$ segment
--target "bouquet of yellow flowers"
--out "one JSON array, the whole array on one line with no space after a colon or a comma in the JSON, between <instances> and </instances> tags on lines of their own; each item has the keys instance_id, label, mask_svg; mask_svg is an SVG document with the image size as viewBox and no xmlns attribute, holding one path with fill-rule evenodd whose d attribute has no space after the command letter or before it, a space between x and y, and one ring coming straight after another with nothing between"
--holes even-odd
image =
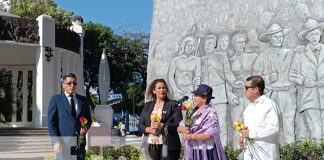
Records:
<instances>
[{"instance_id":1,"label":"bouquet of yellow flowers","mask_svg":"<svg viewBox=\"0 0 324 160\"><path fill-rule=\"evenodd\" d=\"M151 118L151 122L160 122L161 121L161 117L156 113L154 111L151 115L150 120Z\"/></svg>"},{"instance_id":2,"label":"bouquet of yellow flowers","mask_svg":"<svg viewBox=\"0 0 324 160\"><path fill-rule=\"evenodd\" d=\"M247 147L243 149L245 150L247 148L251 154L251 157L255 157L255 159L260 160L262 160L261 156L262 157L266 157L270 158L269 154L267 154L264 150L259 144L255 143L253 139L251 138L246 138L246 140L247 144L245 146ZM238 121L234 121L233 125L235 130L239 132L240 132L244 129L248 129L247 128L244 123Z\"/></svg>"}]
</instances>

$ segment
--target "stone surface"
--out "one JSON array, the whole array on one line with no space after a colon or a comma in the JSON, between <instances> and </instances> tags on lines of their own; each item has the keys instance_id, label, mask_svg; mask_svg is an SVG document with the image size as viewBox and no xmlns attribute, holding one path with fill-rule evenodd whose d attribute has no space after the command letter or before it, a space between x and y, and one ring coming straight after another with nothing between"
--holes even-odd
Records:
<instances>
[{"instance_id":1,"label":"stone surface","mask_svg":"<svg viewBox=\"0 0 324 160\"><path fill-rule=\"evenodd\" d=\"M220 124L222 132L227 134L222 135L223 145L234 140L231 120L238 120L242 119L242 113L248 102L245 98L243 92L245 79L252 75L262 75L266 82L266 89L265 94L276 102L281 110L282 114L281 142L291 142L296 140L311 139L318 141L323 138L324 106L321 101L324 90L322 86L322 77L324 48L319 39L322 35L324 16L324 0L237 0L231 1L225 0L154 0L152 28L151 33L147 72L147 83L150 84L154 79L161 78L165 79L169 85L171 93L170 98L177 99L185 95L191 96L190 92L200 83L204 83L213 87L215 97L223 97L212 102L221 119ZM308 128L314 128L313 123L306 123L315 120L318 130L308 133ZM308 102L312 102L312 107L307 106ZM216 39L216 43L209 39ZM210 38L212 34L216 38Z\"/></svg>"},{"instance_id":2,"label":"stone surface","mask_svg":"<svg viewBox=\"0 0 324 160\"><path fill-rule=\"evenodd\" d=\"M100 62L99 67L99 79L98 77L99 83L99 92L100 100L101 104L107 104L107 99L108 93L110 89L110 71L108 62L107 57L105 51L103 51Z\"/></svg>"}]
</instances>

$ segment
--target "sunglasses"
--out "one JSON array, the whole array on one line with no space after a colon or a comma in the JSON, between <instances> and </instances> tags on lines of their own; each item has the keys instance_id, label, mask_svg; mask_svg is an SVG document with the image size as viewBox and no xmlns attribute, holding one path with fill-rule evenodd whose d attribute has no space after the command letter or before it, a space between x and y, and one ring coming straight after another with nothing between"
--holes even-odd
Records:
<instances>
[{"instance_id":1,"label":"sunglasses","mask_svg":"<svg viewBox=\"0 0 324 160\"><path fill-rule=\"evenodd\" d=\"M255 88L257 87L251 86L246 86L245 84L245 90L248 90L250 88Z\"/></svg>"},{"instance_id":2,"label":"sunglasses","mask_svg":"<svg viewBox=\"0 0 324 160\"><path fill-rule=\"evenodd\" d=\"M77 82L73 81L69 81L71 82L67 82L63 83L66 84L70 86L73 84L75 87L77 84Z\"/></svg>"}]
</instances>

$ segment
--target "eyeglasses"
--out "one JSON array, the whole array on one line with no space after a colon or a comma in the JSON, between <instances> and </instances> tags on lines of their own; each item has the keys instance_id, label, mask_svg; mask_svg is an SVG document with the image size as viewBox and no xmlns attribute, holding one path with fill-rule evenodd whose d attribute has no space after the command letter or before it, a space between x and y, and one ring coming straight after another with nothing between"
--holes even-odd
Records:
<instances>
[{"instance_id":1,"label":"eyeglasses","mask_svg":"<svg viewBox=\"0 0 324 160\"><path fill-rule=\"evenodd\" d=\"M69 81L71 82L67 82L63 83L66 84L70 86L73 84L75 87L77 84L77 82L73 81Z\"/></svg>"},{"instance_id":2,"label":"eyeglasses","mask_svg":"<svg viewBox=\"0 0 324 160\"><path fill-rule=\"evenodd\" d=\"M257 87L251 86L246 86L245 84L245 90L248 90L250 88L255 88Z\"/></svg>"}]
</instances>

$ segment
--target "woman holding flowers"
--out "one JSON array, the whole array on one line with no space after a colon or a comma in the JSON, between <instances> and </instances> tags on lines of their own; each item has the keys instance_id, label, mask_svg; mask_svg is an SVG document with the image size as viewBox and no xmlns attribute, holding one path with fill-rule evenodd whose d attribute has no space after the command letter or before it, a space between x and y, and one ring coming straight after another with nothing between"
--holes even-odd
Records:
<instances>
[{"instance_id":1,"label":"woman holding flowers","mask_svg":"<svg viewBox=\"0 0 324 160\"><path fill-rule=\"evenodd\" d=\"M226 159L223 147L220 140L220 132L217 114L209 102L214 98L212 95L213 89L209 86L201 83L195 91L193 91L195 108L193 109L194 113L192 114L186 114L185 119L180 124L177 130L181 133L182 139L186 141L185 146L185 160L224 160Z\"/></svg>"},{"instance_id":2,"label":"woman holding flowers","mask_svg":"<svg viewBox=\"0 0 324 160\"><path fill-rule=\"evenodd\" d=\"M165 159L170 160L174 160L179 159L180 153L181 143L177 132L177 128L179 123L182 119L181 112L177 112L174 118L170 117L180 108L177 108L177 102L173 100L168 99L168 94L169 90L166 82L162 79L155 79L148 88L147 95L149 97L151 97L151 101L145 103L141 116L139 123L139 128L146 138L143 138L143 141L147 139L148 147L148 159L158 160ZM162 157L162 145L164 140L166 140L168 151L167 157ZM163 124L172 118L169 124L163 129L167 129L168 133L167 135L163 135L166 133L162 130Z\"/></svg>"}]
</instances>

